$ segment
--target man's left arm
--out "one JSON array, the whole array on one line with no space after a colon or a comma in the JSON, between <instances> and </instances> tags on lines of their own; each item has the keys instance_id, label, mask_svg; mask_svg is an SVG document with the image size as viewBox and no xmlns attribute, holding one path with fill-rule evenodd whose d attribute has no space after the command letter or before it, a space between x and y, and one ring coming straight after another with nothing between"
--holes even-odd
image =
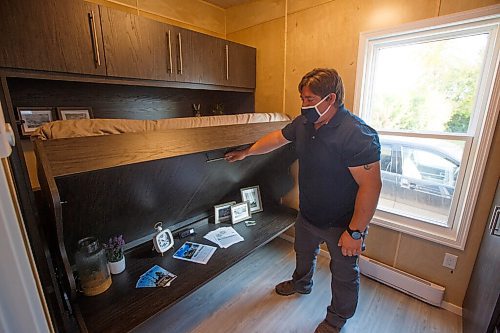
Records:
<instances>
[{"instance_id":1,"label":"man's left arm","mask_svg":"<svg viewBox=\"0 0 500 333\"><path fill-rule=\"evenodd\" d=\"M364 231L374 215L377 205L382 185L379 161L365 165L348 168L359 187L356 198L353 216L349 225L350 229ZM342 247L342 252L344 256L353 256L361 253L362 239L356 240L351 237L346 230L340 237L338 245Z\"/></svg>"}]
</instances>

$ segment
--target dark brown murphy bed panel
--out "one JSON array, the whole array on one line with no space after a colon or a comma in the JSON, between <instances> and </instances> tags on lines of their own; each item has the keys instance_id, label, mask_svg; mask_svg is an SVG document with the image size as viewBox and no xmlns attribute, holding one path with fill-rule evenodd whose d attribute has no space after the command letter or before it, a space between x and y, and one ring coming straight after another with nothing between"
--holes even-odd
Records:
<instances>
[{"instance_id":1,"label":"dark brown murphy bed panel","mask_svg":"<svg viewBox=\"0 0 500 333\"><path fill-rule=\"evenodd\" d=\"M39 166L39 177L42 191L52 214L53 230L57 235L59 262L65 291L71 296L69 303L82 331L97 332L121 332L130 330L179 301L293 225L297 211L279 205L280 198L291 189L293 182L288 166L296 159L292 145L287 145L269 154L250 157L241 162L229 163L220 158L227 151L253 143L264 134L284 127L288 122L263 123L184 129L41 141L34 142ZM233 226L246 240L225 249L218 248L208 263L204 265L173 259L172 255L186 240L213 245L202 237L219 226L207 222L213 218L213 205L229 201L241 201L239 188L260 185L264 210L251 218L257 221L257 226L247 227L242 222ZM79 295L73 274L74 256L77 240L94 234L102 241L115 234L123 234L128 243L134 246L126 251L127 268L122 274L114 275L111 287L102 294L91 297ZM152 252L151 236L154 232L153 226L159 220L174 232L189 226L195 228L196 235L180 240L176 239L174 247L162 257ZM156 263L176 274L175 288L152 288L136 289L135 284L140 275Z\"/></svg>"}]
</instances>

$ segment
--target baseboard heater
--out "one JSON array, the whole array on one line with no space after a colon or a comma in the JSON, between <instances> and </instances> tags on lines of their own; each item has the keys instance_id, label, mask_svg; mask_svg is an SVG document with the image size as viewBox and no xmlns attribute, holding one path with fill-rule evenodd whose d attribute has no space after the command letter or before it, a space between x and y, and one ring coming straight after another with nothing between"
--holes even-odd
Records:
<instances>
[{"instance_id":1,"label":"baseboard heater","mask_svg":"<svg viewBox=\"0 0 500 333\"><path fill-rule=\"evenodd\" d=\"M362 274L403 292L432 305L436 306L440 306L443 299L445 288L428 281L405 272L382 263L364 256L359 256L359 267Z\"/></svg>"}]
</instances>

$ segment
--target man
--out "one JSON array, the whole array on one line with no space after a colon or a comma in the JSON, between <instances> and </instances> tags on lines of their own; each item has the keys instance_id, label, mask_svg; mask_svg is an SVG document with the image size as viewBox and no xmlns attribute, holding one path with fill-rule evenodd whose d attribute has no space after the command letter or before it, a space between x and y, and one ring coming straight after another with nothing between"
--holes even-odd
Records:
<instances>
[{"instance_id":1,"label":"man","mask_svg":"<svg viewBox=\"0 0 500 333\"><path fill-rule=\"evenodd\" d=\"M295 145L299 161L299 212L295 226L296 230L294 248L296 255L296 267L291 280L278 284L275 289L279 295L310 294L313 284L312 278L320 243L326 242L331 257L330 266L332 277L331 285L332 299L327 309L326 319L316 328L315 333L332 332L339 332L347 319L353 316L357 305L359 286L359 271L357 263L357 255L361 253L364 233L375 211L381 187L380 168L380 146L377 132L367 125L362 120L345 109L343 104L344 90L341 78L334 69L323 69L319 68L307 73L302 79L298 87L302 102L301 115L283 129L271 133L263 137L247 149L240 151L233 151L226 154L226 160L232 162L244 159L248 156L267 153L293 141Z\"/></svg>"}]
</instances>

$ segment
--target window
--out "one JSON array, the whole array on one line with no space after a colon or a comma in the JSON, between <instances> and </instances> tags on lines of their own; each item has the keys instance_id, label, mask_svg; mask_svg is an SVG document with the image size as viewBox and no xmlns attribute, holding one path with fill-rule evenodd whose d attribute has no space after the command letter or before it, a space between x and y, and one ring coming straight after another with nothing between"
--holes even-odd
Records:
<instances>
[{"instance_id":1,"label":"window","mask_svg":"<svg viewBox=\"0 0 500 333\"><path fill-rule=\"evenodd\" d=\"M414 141L406 140L402 137L394 136L382 136L381 141L382 146L381 161L381 169L383 185L378 209L411 217L439 225L446 226L448 220L457 179L460 168L460 160L437 147L437 143L442 143L422 140ZM464 149L457 148L458 152Z\"/></svg>"},{"instance_id":2,"label":"window","mask_svg":"<svg viewBox=\"0 0 500 333\"><path fill-rule=\"evenodd\" d=\"M377 211L374 218L375 223L454 247L463 249L469 227L498 113L498 91L493 91L499 56L499 35L500 15L492 9L485 8L478 10L413 23L394 29L361 34L354 110L369 124L379 131L382 146L381 165L383 186Z\"/></svg>"}]
</instances>

